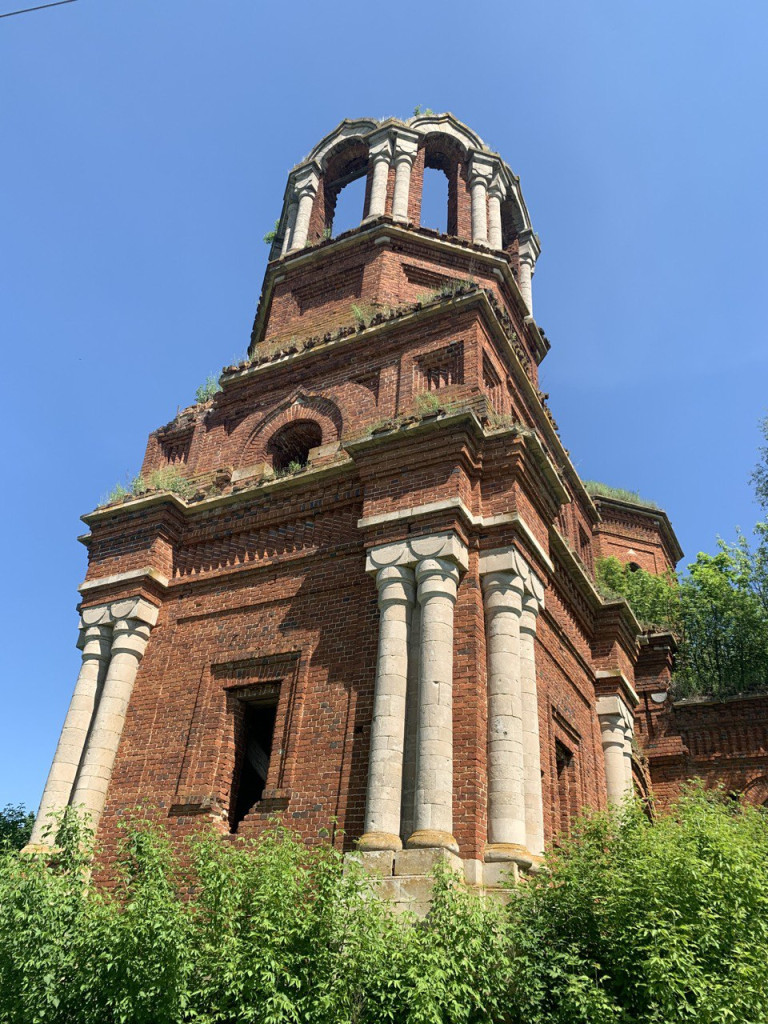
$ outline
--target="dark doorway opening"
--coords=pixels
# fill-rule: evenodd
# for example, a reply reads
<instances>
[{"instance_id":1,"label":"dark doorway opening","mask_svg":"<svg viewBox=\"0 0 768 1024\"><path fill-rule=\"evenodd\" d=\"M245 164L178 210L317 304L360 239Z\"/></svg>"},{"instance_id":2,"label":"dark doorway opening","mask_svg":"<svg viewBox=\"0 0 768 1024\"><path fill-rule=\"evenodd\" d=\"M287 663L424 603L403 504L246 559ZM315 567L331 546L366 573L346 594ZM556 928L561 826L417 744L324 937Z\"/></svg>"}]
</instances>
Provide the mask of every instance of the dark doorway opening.
<instances>
[{"instance_id":1,"label":"dark doorway opening","mask_svg":"<svg viewBox=\"0 0 768 1024\"><path fill-rule=\"evenodd\" d=\"M273 742L277 707L276 701L264 702L243 703L237 746L239 765L236 775L237 783L234 798L234 813L231 821L232 831L236 831L239 824L262 798L267 779Z\"/></svg>"}]
</instances>

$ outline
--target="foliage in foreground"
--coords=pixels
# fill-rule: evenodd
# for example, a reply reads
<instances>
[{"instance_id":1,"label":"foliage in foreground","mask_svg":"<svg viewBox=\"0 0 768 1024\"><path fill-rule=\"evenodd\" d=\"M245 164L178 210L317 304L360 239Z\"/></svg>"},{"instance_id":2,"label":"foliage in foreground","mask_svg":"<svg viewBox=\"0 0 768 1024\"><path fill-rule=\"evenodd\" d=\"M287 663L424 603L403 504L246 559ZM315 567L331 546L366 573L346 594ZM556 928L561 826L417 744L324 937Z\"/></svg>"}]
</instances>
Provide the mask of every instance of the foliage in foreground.
<instances>
[{"instance_id":1,"label":"foliage in foreground","mask_svg":"<svg viewBox=\"0 0 768 1024\"><path fill-rule=\"evenodd\" d=\"M768 1020L768 824L765 813L694 789L653 826L638 807L584 818L551 859L549 872L511 891L508 906L468 893L446 870L436 875L434 908L424 924L397 916L371 893L367 880L326 844L308 848L279 826L256 843L228 843L215 834L200 834L181 853L174 851L162 829L139 819L126 824L116 888L100 889L87 869L87 837L70 814L60 829L56 862L9 852L0 855L0 1020L6 1024L142 1024L260 1022L267 1024L440 1024L661 1024L755 1024Z\"/></svg>"},{"instance_id":2,"label":"foliage in foreground","mask_svg":"<svg viewBox=\"0 0 768 1024\"><path fill-rule=\"evenodd\" d=\"M7 848L20 851L28 842L31 835L35 817L34 813L27 810L23 804L14 805L8 804L0 810L0 850Z\"/></svg>"}]
</instances>

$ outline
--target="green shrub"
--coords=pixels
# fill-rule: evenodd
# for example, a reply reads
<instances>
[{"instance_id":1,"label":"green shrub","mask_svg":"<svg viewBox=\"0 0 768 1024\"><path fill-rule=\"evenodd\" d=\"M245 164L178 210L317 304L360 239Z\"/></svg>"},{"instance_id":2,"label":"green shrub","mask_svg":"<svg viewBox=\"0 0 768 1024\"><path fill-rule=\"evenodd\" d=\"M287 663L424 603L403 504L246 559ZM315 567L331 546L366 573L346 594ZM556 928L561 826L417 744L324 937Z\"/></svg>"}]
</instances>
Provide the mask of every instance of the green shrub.
<instances>
[{"instance_id":1,"label":"green shrub","mask_svg":"<svg viewBox=\"0 0 768 1024\"><path fill-rule=\"evenodd\" d=\"M194 492L194 484L174 466L166 466L153 471L146 477L139 475L133 480L132 492L136 497L151 491L168 491L187 499Z\"/></svg>"},{"instance_id":2,"label":"green shrub","mask_svg":"<svg viewBox=\"0 0 768 1024\"><path fill-rule=\"evenodd\" d=\"M278 824L256 841L227 841L211 827L175 848L162 827L140 815L125 817L112 886L102 889L87 867L91 838L70 809L59 820L53 858L0 852L0 1020L5 1024L228 1024L233 1021L290 1024L659 1024L763 1024L768 1018L768 821L764 812L694 788L653 825L638 805L582 818L548 858L547 870L510 891L508 906L465 889L446 867L436 872L431 913L424 922L397 915L375 896L358 866L321 841L310 847Z\"/></svg>"},{"instance_id":3,"label":"green shrub","mask_svg":"<svg viewBox=\"0 0 768 1024\"><path fill-rule=\"evenodd\" d=\"M274 227L263 236L263 241L267 244L271 245L275 240L279 231L280 221L279 217L274 223Z\"/></svg>"},{"instance_id":4,"label":"green shrub","mask_svg":"<svg viewBox=\"0 0 768 1024\"><path fill-rule=\"evenodd\" d=\"M198 404L202 404L212 399L214 395L221 391L222 389L218 379L215 375L209 375L204 383L196 389L195 397Z\"/></svg>"},{"instance_id":5,"label":"green shrub","mask_svg":"<svg viewBox=\"0 0 768 1024\"><path fill-rule=\"evenodd\" d=\"M606 598L621 597L626 599L643 628L679 631L680 625L679 597L680 593L675 574L671 572L663 575L652 574L640 568L632 569L629 564L622 563L615 556L597 560L595 564L595 583Z\"/></svg>"}]
</instances>

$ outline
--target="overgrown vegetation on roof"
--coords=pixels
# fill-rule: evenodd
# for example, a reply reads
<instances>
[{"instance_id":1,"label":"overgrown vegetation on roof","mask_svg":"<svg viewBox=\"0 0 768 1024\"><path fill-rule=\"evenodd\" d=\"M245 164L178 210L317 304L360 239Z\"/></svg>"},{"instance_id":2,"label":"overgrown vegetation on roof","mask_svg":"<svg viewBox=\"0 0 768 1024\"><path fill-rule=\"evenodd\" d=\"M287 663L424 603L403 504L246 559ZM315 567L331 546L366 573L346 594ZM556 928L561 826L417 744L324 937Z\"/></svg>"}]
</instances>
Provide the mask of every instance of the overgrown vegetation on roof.
<instances>
[{"instance_id":1,"label":"overgrown vegetation on roof","mask_svg":"<svg viewBox=\"0 0 768 1024\"><path fill-rule=\"evenodd\" d=\"M592 480L583 480L583 484L586 490L591 496L604 497L644 506L655 509L660 509L660 506L655 502L649 499L643 497L636 491L613 487L598 481Z\"/></svg>"},{"instance_id":2,"label":"overgrown vegetation on roof","mask_svg":"<svg viewBox=\"0 0 768 1024\"><path fill-rule=\"evenodd\" d=\"M198 404L202 404L212 399L216 394L222 390L218 377L212 374L206 378L205 382L196 389L195 397Z\"/></svg>"},{"instance_id":3,"label":"overgrown vegetation on roof","mask_svg":"<svg viewBox=\"0 0 768 1024\"><path fill-rule=\"evenodd\" d=\"M109 505L130 497L138 497L153 492L167 491L176 494L185 499L190 497L194 490L193 483L174 466L166 466L154 470L145 477L141 474L127 480L125 484L119 483L101 500L100 505Z\"/></svg>"}]
</instances>

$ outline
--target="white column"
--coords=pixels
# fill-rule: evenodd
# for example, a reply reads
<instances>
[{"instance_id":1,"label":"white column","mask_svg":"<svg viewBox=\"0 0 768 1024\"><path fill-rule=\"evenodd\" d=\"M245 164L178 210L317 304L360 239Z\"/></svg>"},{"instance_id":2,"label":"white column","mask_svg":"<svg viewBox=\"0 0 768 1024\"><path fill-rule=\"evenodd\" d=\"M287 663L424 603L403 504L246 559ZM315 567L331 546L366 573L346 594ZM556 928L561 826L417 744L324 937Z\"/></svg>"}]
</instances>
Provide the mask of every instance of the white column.
<instances>
[{"instance_id":1,"label":"white column","mask_svg":"<svg viewBox=\"0 0 768 1024\"><path fill-rule=\"evenodd\" d=\"M285 231L281 251L281 255L285 255L290 250L298 211L298 200L292 199L289 205L287 214Z\"/></svg>"},{"instance_id":2,"label":"white column","mask_svg":"<svg viewBox=\"0 0 768 1024\"><path fill-rule=\"evenodd\" d=\"M470 162L469 171L469 182L471 197L471 212L472 242L487 245L488 239L487 194L493 170L493 165L484 155L474 154Z\"/></svg>"},{"instance_id":3,"label":"white column","mask_svg":"<svg viewBox=\"0 0 768 1024\"><path fill-rule=\"evenodd\" d=\"M392 215L395 220L408 221L408 209L411 171L418 147L418 137L409 138L398 135L395 138L394 156L395 176Z\"/></svg>"},{"instance_id":4,"label":"white column","mask_svg":"<svg viewBox=\"0 0 768 1024\"><path fill-rule=\"evenodd\" d=\"M603 696L598 698L597 707L605 765L606 786L608 801L610 805L620 805L632 788L631 761L631 714L618 696Z\"/></svg>"},{"instance_id":5,"label":"white column","mask_svg":"<svg viewBox=\"0 0 768 1024\"><path fill-rule=\"evenodd\" d=\"M488 196L488 244L495 249L502 249L503 245L501 206L504 195L503 184L496 178L489 191Z\"/></svg>"},{"instance_id":6,"label":"white column","mask_svg":"<svg viewBox=\"0 0 768 1024\"><path fill-rule=\"evenodd\" d=\"M453 665L453 620L459 572L453 563L441 558L425 558L416 567L416 577L421 614L421 641L419 681L419 731L416 788L414 806L414 831L407 841L408 847L442 847L458 853L458 845L452 833L453 773L453 718L452 697Z\"/></svg>"},{"instance_id":7,"label":"white column","mask_svg":"<svg viewBox=\"0 0 768 1024\"><path fill-rule=\"evenodd\" d=\"M544 595L525 593L520 622L520 650L523 733L524 787L525 798L526 840L528 852L535 857L542 857L544 850L544 828L538 700L535 657L535 642L537 619Z\"/></svg>"},{"instance_id":8,"label":"white column","mask_svg":"<svg viewBox=\"0 0 768 1024\"><path fill-rule=\"evenodd\" d=\"M51 843L55 840L52 834L44 834L47 827L52 825L50 815L62 810L68 805L81 760L108 662L112 630L110 624L83 626L78 646L82 647L82 663L46 784L29 843L30 847Z\"/></svg>"},{"instance_id":9,"label":"white column","mask_svg":"<svg viewBox=\"0 0 768 1024\"><path fill-rule=\"evenodd\" d=\"M71 801L73 806L83 808L89 814L92 827L96 828L105 804L106 796L138 668L149 638L152 623L138 618L120 618L114 623L110 662L82 764ZM157 609L152 608L150 618L156 621Z\"/></svg>"},{"instance_id":10,"label":"white column","mask_svg":"<svg viewBox=\"0 0 768 1024\"><path fill-rule=\"evenodd\" d=\"M519 260L518 285L521 295L524 300L530 315L533 311L532 304L532 277L540 249L537 238L531 229L527 229L519 235Z\"/></svg>"},{"instance_id":11,"label":"white column","mask_svg":"<svg viewBox=\"0 0 768 1024\"><path fill-rule=\"evenodd\" d=\"M414 604L411 614L411 626L408 653L408 669L403 773L403 790L400 835L404 842L414 832L414 806L418 749L419 685L419 674L421 631L421 609L418 601Z\"/></svg>"},{"instance_id":12,"label":"white column","mask_svg":"<svg viewBox=\"0 0 768 1024\"><path fill-rule=\"evenodd\" d=\"M311 215L319 181L317 172L311 171L297 180L296 185L296 193L298 204L295 222L292 234L289 251L293 252L304 247L308 239Z\"/></svg>"},{"instance_id":13,"label":"white column","mask_svg":"<svg viewBox=\"0 0 768 1024\"><path fill-rule=\"evenodd\" d=\"M526 824L524 790L523 733L520 658L520 618L522 607L523 581L516 573L493 572L482 576L487 639L488 761L488 840L485 860L512 859L526 848Z\"/></svg>"},{"instance_id":14,"label":"white column","mask_svg":"<svg viewBox=\"0 0 768 1024\"><path fill-rule=\"evenodd\" d=\"M408 646L411 609L414 602L414 574L412 569L400 566L391 566L378 571L376 578L380 614L378 656L371 735L365 823L365 832L358 845L364 850L398 850L402 848L400 836L404 740L408 670Z\"/></svg>"},{"instance_id":15,"label":"white column","mask_svg":"<svg viewBox=\"0 0 768 1024\"><path fill-rule=\"evenodd\" d=\"M369 157L373 167L369 205L366 219L379 217L386 212L386 201L389 169L392 153L392 140L391 135L388 131L383 137L373 137L369 147Z\"/></svg>"}]
</instances>

